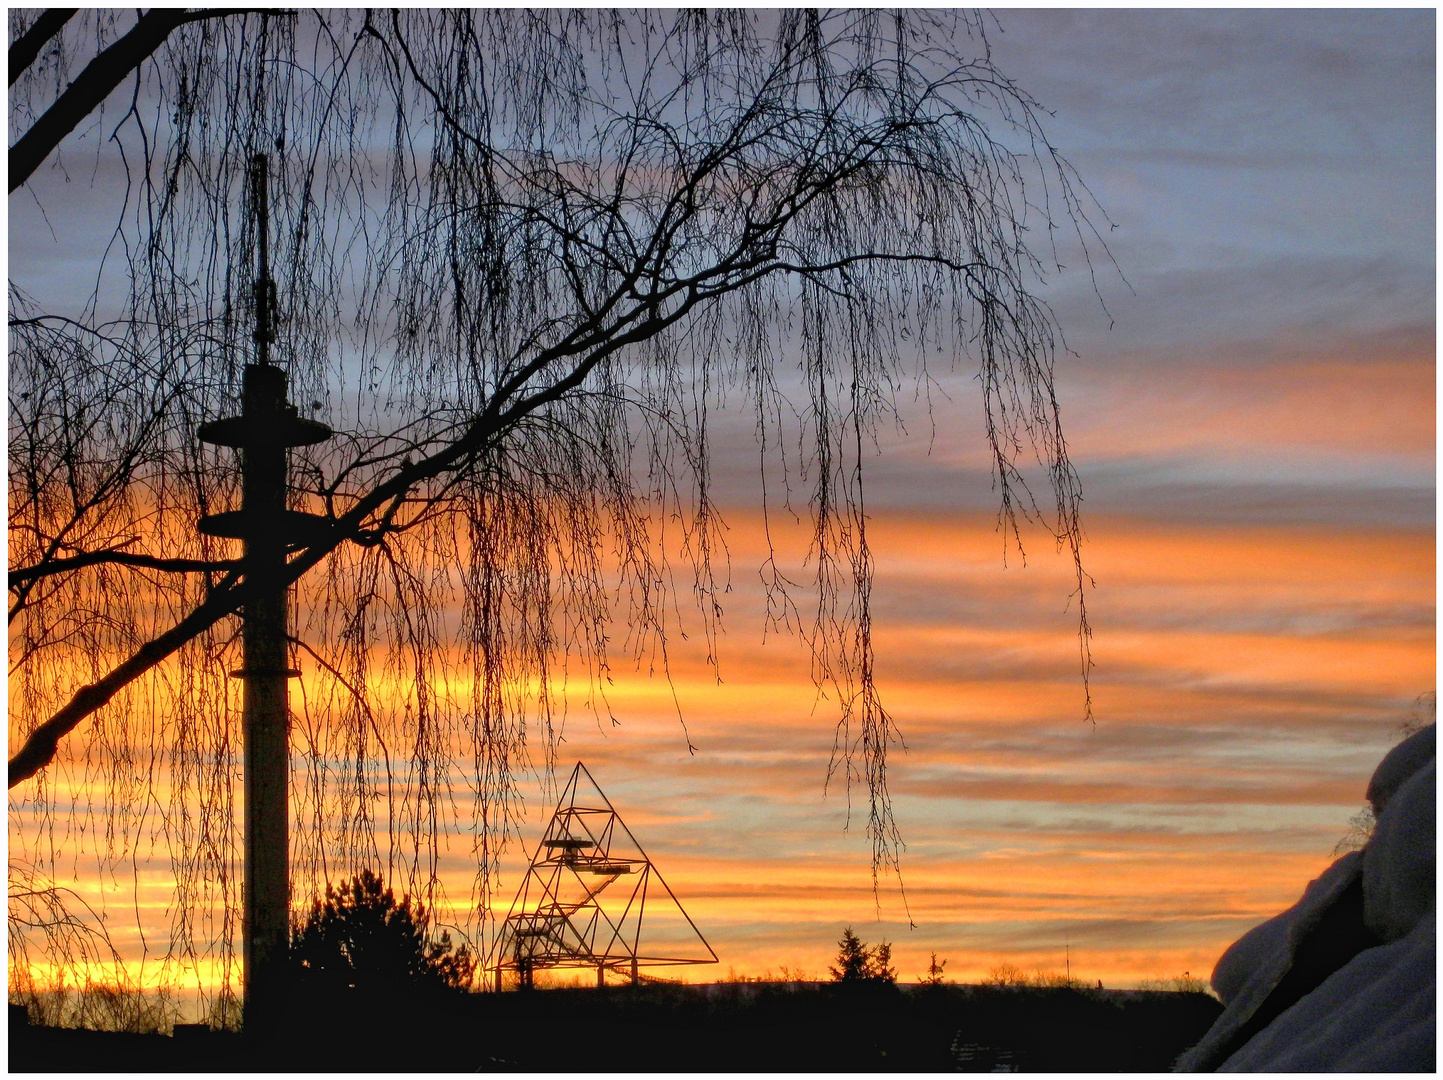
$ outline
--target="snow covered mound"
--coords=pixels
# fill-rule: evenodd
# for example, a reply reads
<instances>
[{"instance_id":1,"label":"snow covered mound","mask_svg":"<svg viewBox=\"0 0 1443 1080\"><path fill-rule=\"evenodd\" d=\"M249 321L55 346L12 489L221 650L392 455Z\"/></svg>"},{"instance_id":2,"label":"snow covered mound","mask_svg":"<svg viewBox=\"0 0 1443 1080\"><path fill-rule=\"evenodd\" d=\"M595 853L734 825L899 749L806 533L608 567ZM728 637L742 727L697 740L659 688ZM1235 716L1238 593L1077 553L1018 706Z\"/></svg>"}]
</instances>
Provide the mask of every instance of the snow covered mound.
<instances>
[{"instance_id":1,"label":"snow covered mound","mask_svg":"<svg viewBox=\"0 0 1443 1080\"><path fill-rule=\"evenodd\" d=\"M1382 760L1369 785L1368 796L1378 823L1365 849L1342 857L1309 886L1297 905L1248 932L1224 953L1213 972L1212 986L1227 1007L1202 1040L1178 1060L1178 1071L1434 1071L1436 1058L1436 917L1435 840L1436 725L1430 725L1399 744Z\"/></svg>"}]
</instances>

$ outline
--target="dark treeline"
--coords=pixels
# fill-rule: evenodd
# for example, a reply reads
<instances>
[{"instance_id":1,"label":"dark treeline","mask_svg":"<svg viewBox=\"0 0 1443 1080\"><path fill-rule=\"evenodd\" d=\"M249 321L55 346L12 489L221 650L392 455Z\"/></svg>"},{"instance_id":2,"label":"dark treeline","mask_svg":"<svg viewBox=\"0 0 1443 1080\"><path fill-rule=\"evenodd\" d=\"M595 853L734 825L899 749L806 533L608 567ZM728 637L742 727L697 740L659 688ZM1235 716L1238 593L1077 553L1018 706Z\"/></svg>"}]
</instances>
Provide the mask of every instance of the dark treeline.
<instances>
[{"instance_id":1,"label":"dark treeline","mask_svg":"<svg viewBox=\"0 0 1443 1080\"><path fill-rule=\"evenodd\" d=\"M960 986L905 987L864 982L801 986L789 984L663 985L505 994L413 996L339 994L295 1004L288 1038L251 1048L236 1034L181 1031L173 1038L11 1027L9 1067L20 1071L390 1071L995 1071L1161 1071L1201 1036L1221 1009L1204 994Z\"/></svg>"}]
</instances>

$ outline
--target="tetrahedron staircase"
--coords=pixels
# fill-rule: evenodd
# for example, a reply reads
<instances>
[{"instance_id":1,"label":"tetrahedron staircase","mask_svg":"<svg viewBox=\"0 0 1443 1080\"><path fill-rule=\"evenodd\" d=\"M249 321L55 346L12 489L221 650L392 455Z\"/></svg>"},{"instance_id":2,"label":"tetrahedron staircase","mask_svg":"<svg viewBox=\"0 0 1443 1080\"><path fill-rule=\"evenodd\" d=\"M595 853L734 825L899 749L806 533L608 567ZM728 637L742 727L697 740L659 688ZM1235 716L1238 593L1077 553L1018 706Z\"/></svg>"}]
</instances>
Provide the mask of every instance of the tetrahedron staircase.
<instances>
[{"instance_id":1,"label":"tetrahedron staircase","mask_svg":"<svg viewBox=\"0 0 1443 1080\"><path fill-rule=\"evenodd\" d=\"M639 967L717 963L715 954L583 763L576 763L497 938L491 964L497 991L502 989L504 972L515 971L519 987L530 987L535 969L588 968L596 971L598 987L604 985L607 970L639 981Z\"/></svg>"}]
</instances>

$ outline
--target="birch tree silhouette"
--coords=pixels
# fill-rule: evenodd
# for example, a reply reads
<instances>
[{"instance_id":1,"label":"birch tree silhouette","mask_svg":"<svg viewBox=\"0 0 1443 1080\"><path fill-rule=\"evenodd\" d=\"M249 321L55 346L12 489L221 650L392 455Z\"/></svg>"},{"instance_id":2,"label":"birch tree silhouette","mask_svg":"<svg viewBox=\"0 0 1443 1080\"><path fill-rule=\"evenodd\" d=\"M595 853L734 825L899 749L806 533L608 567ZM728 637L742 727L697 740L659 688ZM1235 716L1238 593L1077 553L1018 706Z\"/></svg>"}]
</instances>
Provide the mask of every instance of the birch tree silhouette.
<instances>
[{"instance_id":1,"label":"birch tree silhouette","mask_svg":"<svg viewBox=\"0 0 1443 1080\"><path fill-rule=\"evenodd\" d=\"M764 491L763 510L794 509L810 520L809 580L763 565L770 621L806 639L815 682L838 706L831 775L865 793L874 872L897 865L899 837L886 787L887 754L899 735L876 693L863 470L899 390L957 366L977 371L1004 541L1020 545L1024 517L1040 522L1075 566L1083 690L1090 665L1076 474L1068 458L1052 376L1060 329L1037 289L1059 266L1053 236L1065 229L1087 259L1106 256L1087 189L1045 136L1040 107L992 65L980 17L924 13L403 11L397 12L11 12L11 198L48 198L45 178L101 159L118 163L113 236L88 299L73 311L10 282L10 804L37 822L30 857L53 858L56 820L88 814L111 857L125 858L146 835L168 849L177 879L170 947L182 958L230 957L235 934L237 692L227 681L248 584L232 542L198 534L198 516L237 504L233 462L194 437L199 423L236 412L257 243L244 183L254 153L272 155L275 345L294 397L342 436L292 453L295 505L328 521L288 553L296 658L315 674L296 707L293 872L316 883L373 864L431 905L444 818L469 796L476 870L473 908L483 908L496 851L516 827L518 771L551 764L567 694L605 716L604 686L618 649L663 674L687 593L714 662L728 558L711 489L708 415L725 395L750 407L763 460L789 477L787 492ZM1039 503L1023 475L1035 459L1052 489Z\"/></svg>"}]
</instances>

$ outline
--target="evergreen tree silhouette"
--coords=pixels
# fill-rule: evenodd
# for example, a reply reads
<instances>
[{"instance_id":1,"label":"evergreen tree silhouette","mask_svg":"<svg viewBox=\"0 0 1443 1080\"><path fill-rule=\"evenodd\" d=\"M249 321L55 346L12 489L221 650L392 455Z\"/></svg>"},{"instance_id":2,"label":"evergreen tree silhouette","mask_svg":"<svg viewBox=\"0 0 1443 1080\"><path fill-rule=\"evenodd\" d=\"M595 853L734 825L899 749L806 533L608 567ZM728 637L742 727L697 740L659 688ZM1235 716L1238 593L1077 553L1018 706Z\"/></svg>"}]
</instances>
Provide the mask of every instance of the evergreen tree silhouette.
<instances>
[{"instance_id":1,"label":"evergreen tree silhouette","mask_svg":"<svg viewBox=\"0 0 1443 1080\"><path fill-rule=\"evenodd\" d=\"M891 947L889 942L883 941L874 949L870 948L847 926L838 942L839 949L836 966L828 967L834 982L874 982L895 983L896 971L891 965Z\"/></svg>"},{"instance_id":2,"label":"evergreen tree silhouette","mask_svg":"<svg viewBox=\"0 0 1443 1080\"><path fill-rule=\"evenodd\" d=\"M868 955L867 972L867 978L873 981L895 984L897 971L891 965L891 947L889 942L883 941Z\"/></svg>"},{"instance_id":3,"label":"evergreen tree silhouette","mask_svg":"<svg viewBox=\"0 0 1443 1080\"><path fill-rule=\"evenodd\" d=\"M293 930L290 954L292 970L299 983L324 989L393 990L400 987L439 989L466 989L474 976L475 962L465 945L455 949L448 932L431 942L426 938L426 908L404 895L399 904L377 874L365 869L356 878L327 887L324 901L317 899L304 922Z\"/></svg>"},{"instance_id":4,"label":"evergreen tree silhouette","mask_svg":"<svg viewBox=\"0 0 1443 1080\"><path fill-rule=\"evenodd\" d=\"M944 982L943 971L947 962L945 958L939 961L936 952L932 951L930 955L929 964L925 974L919 980L920 984L926 986L941 986Z\"/></svg>"},{"instance_id":5,"label":"evergreen tree silhouette","mask_svg":"<svg viewBox=\"0 0 1443 1080\"><path fill-rule=\"evenodd\" d=\"M865 944L855 934L850 926L846 926L838 943L840 949L837 958L837 965L829 968L834 981L843 982L863 981L869 978L869 970L870 954Z\"/></svg>"}]
</instances>

